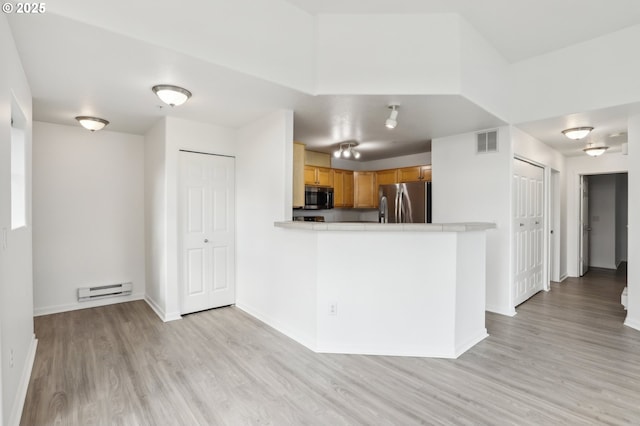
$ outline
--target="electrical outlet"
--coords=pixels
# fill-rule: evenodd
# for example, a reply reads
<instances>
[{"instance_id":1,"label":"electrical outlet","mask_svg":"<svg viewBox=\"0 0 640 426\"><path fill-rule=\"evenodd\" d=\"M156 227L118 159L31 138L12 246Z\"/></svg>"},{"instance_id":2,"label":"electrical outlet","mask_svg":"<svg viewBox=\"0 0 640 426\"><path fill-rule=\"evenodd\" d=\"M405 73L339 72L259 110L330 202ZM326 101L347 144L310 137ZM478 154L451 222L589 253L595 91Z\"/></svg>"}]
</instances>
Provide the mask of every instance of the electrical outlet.
<instances>
[{"instance_id":1,"label":"electrical outlet","mask_svg":"<svg viewBox=\"0 0 640 426\"><path fill-rule=\"evenodd\" d=\"M14 350L12 349L10 349L10 353L9 362L11 368L14 367Z\"/></svg>"},{"instance_id":2,"label":"electrical outlet","mask_svg":"<svg viewBox=\"0 0 640 426\"><path fill-rule=\"evenodd\" d=\"M328 314L331 315L337 315L337 303L335 302L330 302L328 306Z\"/></svg>"}]
</instances>

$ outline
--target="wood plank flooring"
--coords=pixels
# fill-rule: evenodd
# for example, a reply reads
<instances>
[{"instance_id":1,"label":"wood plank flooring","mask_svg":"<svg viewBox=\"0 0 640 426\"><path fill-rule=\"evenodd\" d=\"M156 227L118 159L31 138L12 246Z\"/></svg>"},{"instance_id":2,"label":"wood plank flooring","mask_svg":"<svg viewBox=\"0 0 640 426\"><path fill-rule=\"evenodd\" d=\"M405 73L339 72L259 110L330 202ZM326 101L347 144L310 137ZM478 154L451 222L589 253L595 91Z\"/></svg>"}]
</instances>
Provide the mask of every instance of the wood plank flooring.
<instances>
[{"instance_id":1,"label":"wood plank flooring","mask_svg":"<svg viewBox=\"0 0 640 426\"><path fill-rule=\"evenodd\" d=\"M144 302L133 302L40 317L35 319L38 349L21 425L375 425L477 425L640 424L640 332L622 325L626 313L618 302L625 280L624 275L594 270L581 279L570 279L552 286L552 292L538 294L517 309L518 315L512 318L487 313L489 337L456 360L315 354L236 308L224 308L190 315L179 321L162 323Z\"/></svg>"}]
</instances>

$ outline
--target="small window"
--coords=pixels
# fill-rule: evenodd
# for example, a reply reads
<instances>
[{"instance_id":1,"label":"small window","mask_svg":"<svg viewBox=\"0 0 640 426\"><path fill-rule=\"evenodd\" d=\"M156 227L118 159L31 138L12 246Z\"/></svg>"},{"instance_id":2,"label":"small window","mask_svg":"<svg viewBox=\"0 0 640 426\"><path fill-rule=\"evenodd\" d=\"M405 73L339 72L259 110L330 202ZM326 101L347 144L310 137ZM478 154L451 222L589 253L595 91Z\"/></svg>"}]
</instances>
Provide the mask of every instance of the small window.
<instances>
[{"instance_id":1,"label":"small window","mask_svg":"<svg viewBox=\"0 0 640 426\"><path fill-rule=\"evenodd\" d=\"M27 213L26 200L27 193L26 170L27 166L26 161L26 136L25 134L26 122L24 115L13 98L11 114L11 230L26 226Z\"/></svg>"}]
</instances>

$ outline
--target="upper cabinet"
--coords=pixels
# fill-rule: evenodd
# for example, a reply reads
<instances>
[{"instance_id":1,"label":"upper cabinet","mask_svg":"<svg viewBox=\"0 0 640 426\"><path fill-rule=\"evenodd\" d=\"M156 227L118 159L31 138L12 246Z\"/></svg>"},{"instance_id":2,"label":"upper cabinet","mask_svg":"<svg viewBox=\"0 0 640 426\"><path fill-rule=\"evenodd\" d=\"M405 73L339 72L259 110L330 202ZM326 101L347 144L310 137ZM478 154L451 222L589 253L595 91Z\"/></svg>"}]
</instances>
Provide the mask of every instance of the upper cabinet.
<instances>
[{"instance_id":1,"label":"upper cabinet","mask_svg":"<svg viewBox=\"0 0 640 426\"><path fill-rule=\"evenodd\" d=\"M334 207L354 207L354 172L346 170L333 169Z\"/></svg>"},{"instance_id":2,"label":"upper cabinet","mask_svg":"<svg viewBox=\"0 0 640 426\"><path fill-rule=\"evenodd\" d=\"M394 184L399 182L398 177L398 169L392 169L388 170L381 170L376 172L377 181L377 185L381 185Z\"/></svg>"},{"instance_id":3,"label":"upper cabinet","mask_svg":"<svg viewBox=\"0 0 640 426\"><path fill-rule=\"evenodd\" d=\"M331 168L320 167L305 165L304 168L304 181L305 185L320 186L333 186L333 176Z\"/></svg>"},{"instance_id":4,"label":"upper cabinet","mask_svg":"<svg viewBox=\"0 0 640 426\"><path fill-rule=\"evenodd\" d=\"M422 166L415 166L402 168L398 169L398 182L403 183L403 182L426 181L431 181L431 165L424 165Z\"/></svg>"},{"instance_id":5,"label":"upper cabinet","mask_svg":"<svg viewBox=\"0 0 640 426\"><path fill-rule=\"evenodd\" d=\"M366 171L356 171L354 174L354 208L377 208L378 204L378 189L376 176L376 172Z\"/></svg>"},{"instance_id":6,"label":"upper cabinet","mask_svg":"<svg viewBox=\"0 0 640 426\"><path fill-rule=\"evenodd\" d=\"M305 183L305 145L294 141L293 152L293 208L303 208L305 201L304 187Z\"/></svg>"}]
</instances>

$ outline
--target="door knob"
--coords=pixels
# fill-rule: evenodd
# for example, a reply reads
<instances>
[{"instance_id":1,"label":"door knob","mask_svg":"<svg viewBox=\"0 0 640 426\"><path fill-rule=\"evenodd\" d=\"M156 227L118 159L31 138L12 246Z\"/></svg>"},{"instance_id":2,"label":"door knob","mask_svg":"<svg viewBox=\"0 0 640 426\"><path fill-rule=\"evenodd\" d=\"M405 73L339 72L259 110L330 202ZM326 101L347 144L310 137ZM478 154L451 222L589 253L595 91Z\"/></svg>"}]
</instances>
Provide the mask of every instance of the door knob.
<instances>
[{"instance_id":1,"label":"door knob","mask_svg":"<svg viewBox=\"0 0 640 426\"><path fill-rule=\"evenodd\" d=\"M208 243L210 241L208 239L204 239L204 243Z\"/></svg>"}]
</instances>

